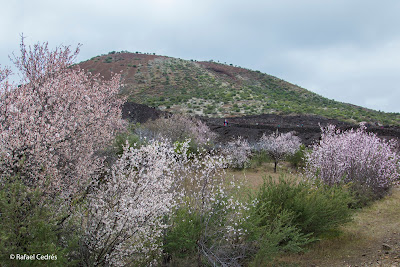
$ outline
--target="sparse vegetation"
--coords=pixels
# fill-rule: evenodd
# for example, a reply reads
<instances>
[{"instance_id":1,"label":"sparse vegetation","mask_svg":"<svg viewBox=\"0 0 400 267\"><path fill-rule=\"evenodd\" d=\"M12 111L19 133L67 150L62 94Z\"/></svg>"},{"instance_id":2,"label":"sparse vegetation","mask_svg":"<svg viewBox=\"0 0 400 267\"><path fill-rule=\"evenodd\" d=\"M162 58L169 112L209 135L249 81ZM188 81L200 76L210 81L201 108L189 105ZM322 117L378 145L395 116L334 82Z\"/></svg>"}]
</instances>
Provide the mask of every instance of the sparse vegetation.
<instances>
[{"instance_id":1,"label":"sparse vegetation","mask_svg":"<svg viewBox=\"0 0 400 267\"><path fill-rule=\"evenodd\" d=\"M155 107L166 107L167 111L178 112L191 112L195 114L216 117L226 115L274 113L279 114L312 114L354 123L364 121L376 124L386 124L399 125L400 113L386 113L367 109L331 100L316 94L272 76L263 73L214 62L199 62L163 57L150 58L143 54L125 54L128 64L142 66L135 69L125 69L111 63L113 67L114 72L123 71L123 76L129 79L125 81L130 89L123 92L137 103L150 104ZM90 60L80 64L86 69L94 69L107 78L108 73L101 72L101 61L97 62ZM197 100L201 113L196 107L188 108L185 103ZM140 70L142 77L131 78ZM107 56L103 56L103 61L112 62ZM118 53L111 55L116 57Z\"/></svg>"}]
</instances>

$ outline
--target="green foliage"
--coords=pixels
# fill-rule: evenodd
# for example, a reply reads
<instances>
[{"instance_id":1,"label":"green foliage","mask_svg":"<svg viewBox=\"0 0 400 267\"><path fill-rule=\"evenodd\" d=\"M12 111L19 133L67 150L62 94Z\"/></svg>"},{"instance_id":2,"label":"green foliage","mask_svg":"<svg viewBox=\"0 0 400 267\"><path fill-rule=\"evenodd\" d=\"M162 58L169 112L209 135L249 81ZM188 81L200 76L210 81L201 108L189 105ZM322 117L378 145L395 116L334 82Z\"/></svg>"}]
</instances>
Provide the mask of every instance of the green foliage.
<instances>
[{"instance_id":1,"label":"green foliage","mask_svg":"<svg viewBox=\"0 0 400 267\"><path fill-rule=\"evenodd\" d=\"M272 162L272 160L271 158L266 151L262 150L252 153L252 158L251 156L250 162L249 164L251 168L255 168L262 165L263 163L268 162Z\"/></svg>"},{"instance_id":2,"label":"green foliage","mask_svg":"<svg viewBox=\"0 0 400 267\"><path fill-rule=\"evenodd\" d=\"M67 227L63 228L58 224L64 214L59 214L56 210L56 206L60 205L56 199L51 199L46 195L45 191L38 188L32 188L23 184L20 178L17 176L4 179L0 192L0 261L14 266L42 266L45 264L48 266L68 266L68 260L67 255L69 250L75 249L72 232L68 233ZM42 261L38 260L10 260L10 254L31 255L55 255L58 259ZM63 241L60 239L63 235ZM68 239L64 238L69 235Z\"/></svg>"},{"instance_id":3,"label":"green foliage","mask_svg":"<svg viewBox=\"0 0 400 267\"><path fill-rule=\"evenodd\" d=\"M173 257L183 258L188 257L193 257L197 252L197 242L200 238L204 226L202 223L202 219L198 212L194 211L190 212L188 208L180 208L175 212L173 224L171 228L167 233L164 239L164 251Z\"/></svg>"},{"instance_id":4,"label":"green foliage","mask_svg":"<svg viewBox=\"0 0 400 267\"><path fill-rule=\"evenodd\" d=\"M182 206L177 209L174 214L170 217L171 225L166 231L164 238L164 245L165 259L168 259L170 266L192 266L193 262L197 262L197 266L215 266L216 263L227 266L233 261L237 263L242 254L245 245L234 238L229 236L228 232L232 229L233 224L238 225L244 220L243 214L239 211L241 209L239 204L232 203L233 200L227 195L220 195L221 192L214 195L215 199L208 208L202 207L195 207L189 197Z\"/></svg>"},{"instance_id":5,"label":"green foliage","mask_svg":"<svg viewBox=\"0 0 400 267\"><path fill-rule=\"evenodd\" d=\"M134 146L139 148L140 146L144 144L144 141L140 139L140 137L135 133L135 129L141 126L138 122L137 124L132 124L128 127L127 131L120 133L116 136L113 146L117 155L122 155L123 153L123 149L126 145L127 141L129 145L130 146Z\"/></svg>"},{"instance_id":6,"label":"green foliage","mask_svg":"<svg viewBox=\"0 0 400 267\"><path fill-rule=\"evenodd\" d=\"M314 242L324 235L338 234L338 226L350 220L352 211L348 208L351 198L347 191L338 187L325 187L321 185L314 185L304 182L297 182L292 179L280 177L279 181L273 181L271 177L264 180L264 184L258 191L249 212L249 218L244 225L248 233L246 242L253 243L256 252L252 258L251 266L264 266L271 262L273 258L282 253L287 252L301 252L306 249L306 245Z\"/></svg>"},{"instance_id":7,"label":"green foliage","mask_svg":"<svg viewBox=\"0 0 400 267\"><path fill-rule=\"evenodd\" d=\"M269 203L262 203L252 210L250 219L247 225L249 234L247 242L251 242L255 244L256 253L251 258L250 266L267 266L278 255L285 252L296 252L294 253L305 251L305 247L306 245L315 241L315 239L311 238L311 234L303 234L293 223L294 217L295 217L294 213L286 210L284 210L278 214L273 219L268 213L268 207Z\"/></svg>"},{"instance_id":8,"label":"green foliage","mask_svg":"<svg viewBox=\"0 0 400 267\"><path fill-rule=\"evenodd\" d=\"M299 169L305 167L305 160L304 156L307 151L306 146L303 144L302 144L299 149L296 153L288 157L287 158L286 160L294 167Z\"/></svg>"},{"instance_id":9,"label":"green foliage","mask_svg":"<svg viewBox=\"0 0 400 267\"><path fill-rule=\"evenodd\" d=\"M186 151L186 155L190 157L192 156L190 155L195 155L199 153L200 151L200 149L198 145L191 139L190 138L189 146L187 150ZM183 145L185 142L185 140L181 141L175 141L174 144L174 149L175 153L180 154L182 154Z\"/></svg>"},{"instance_id":10,"label":"green foliage","mask_svg":"<svg viewBox=\"0 0 400 267\"><path fill-rule=\"evenodd\" d=\"M329 187L321 184L313 184L305 181L297 182L292 179L287 179L281 176L278 181L273 181L271 177L265 180L263 185L258 192L256 209L268 203L264 211L267 215L265 223L268 223L282 212L287 211L293 213L293 224L300 229L303 234L311 234L316 237L318 237L333 231L338 231L338 226L350 220L352 211L348 207L352 200L350 194L344 188L333 186Z\"/></svg>"}]
</instances>

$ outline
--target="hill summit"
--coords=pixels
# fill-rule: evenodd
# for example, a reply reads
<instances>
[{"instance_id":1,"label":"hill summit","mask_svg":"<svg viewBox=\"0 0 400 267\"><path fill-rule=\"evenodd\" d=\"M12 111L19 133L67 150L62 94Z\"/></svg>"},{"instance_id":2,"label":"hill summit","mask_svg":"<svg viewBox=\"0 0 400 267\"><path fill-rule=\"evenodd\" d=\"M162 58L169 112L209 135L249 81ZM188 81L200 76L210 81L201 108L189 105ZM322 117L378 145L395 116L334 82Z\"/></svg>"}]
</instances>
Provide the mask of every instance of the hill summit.
<instances>
[{"instance_id":1,"label":"hill summit","mask_svg":"<svg viewBox=\"0 0 400 267\"><path fill-rule=\"evenodd\" d=\"M325 98L317 94L273 76L256 71L212 61L204 61L186 60L151 54L120 52L113 52L106 55L100 55L84 62L79 63L80 67L95 74L100 73L105 79L109 79L112 73L121 73L122 77L121 93L128 96L129 101L144 104L171 112L180 112L209 117L234 117L248 115L270 114L289 115L317 115L352 123L364 121L376 124L399 125L400 114L380 112L349 104L339 102Z\"/></svg>"}]
</instances>

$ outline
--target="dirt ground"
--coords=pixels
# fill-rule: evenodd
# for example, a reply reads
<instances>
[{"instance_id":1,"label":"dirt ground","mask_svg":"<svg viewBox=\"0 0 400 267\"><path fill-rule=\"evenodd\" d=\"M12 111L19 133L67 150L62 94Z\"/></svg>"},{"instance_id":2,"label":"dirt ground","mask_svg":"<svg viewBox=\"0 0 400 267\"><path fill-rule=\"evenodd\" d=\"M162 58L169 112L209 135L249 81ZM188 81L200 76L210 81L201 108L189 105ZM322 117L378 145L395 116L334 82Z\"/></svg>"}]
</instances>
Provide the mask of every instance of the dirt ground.
<instances>
[{"instance_id":1,"label":"dirt ground","mask_svg":"<svg viewBox=\"0 0 400 267\"><path fill-rule=\"evenodd\" d=\"M309 248L309 251L303 254L286 255L278 259L277 266L300 266L329 267L350 266L354 267L369 266L400 266L400 186L396 185L387 197L374 203L370 206L356 211L354 215L353 220L342 227L342 235L325 239L316 243ZM238 171L229 171L227 175L232 175L241 180L252 188L258 188L263 182L263 177L271 176L274 179L278 179L279 175L293 176L299 175L292 171L288 164L282 163L277 173L273 173L273 163L265 163L261 166L254 169Z\"/></svg>"},{"instance_id":2,"label":"dirt ground","mask_svg":"<svg viewBox=\"0 0 400 267\"><path fill-rule=\"evenodd\" d=\"M355 213L353 221L343 226L343 234L338 237L322 241L316 244L306 253L302 255L293 255L280 259L284 262L297 264L300 266L381 266L400 266L400 187L396 186L390 195L378 202L374 203L371 207L365 208Z\"/></svg>"}]
</instances>

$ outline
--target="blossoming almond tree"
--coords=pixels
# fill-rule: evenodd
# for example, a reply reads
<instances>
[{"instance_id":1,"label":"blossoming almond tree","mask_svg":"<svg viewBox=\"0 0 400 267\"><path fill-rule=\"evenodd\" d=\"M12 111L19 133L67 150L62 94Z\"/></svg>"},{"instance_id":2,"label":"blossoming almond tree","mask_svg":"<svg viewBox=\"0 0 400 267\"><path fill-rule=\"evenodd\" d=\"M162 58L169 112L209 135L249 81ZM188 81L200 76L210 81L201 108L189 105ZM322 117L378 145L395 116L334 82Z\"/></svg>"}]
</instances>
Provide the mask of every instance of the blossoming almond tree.
<instances>
[{"instance_id":1,"label":"blossoming almond tree","mask_svg":"<svg viewBox=\"0 0 400 267\"><path fill-rule=\"evenodd\" d=\"M342 183L351 183L354 185L363 187L365 189L371 190L376 197L382 196L394 181L399 180L399 157L395 151L396 142L392 140L386 141L379 138L373 133L366 132L366 128L363 124L356 130L352 129L348 131L343 132L332 125L330 125L321 129L322 133L320 142L313 145L311 153L306 154L306 165L305 172L308 177L320 179L326 184L331 185Z\"/></svg>"},{"instance_id":2,"label":"blossoming almond tree","mask_svg":"<svg viewBox=\"0 0 400 267\"><path fill-rule=\"evenodd\" d=\"M198 239L194 240L199 250L199 255L206 258L211 262L215 262L225 256L235 254L238 244L233 243L244 234L240 227L244 205L228 193L236 184L228 184L224 178L223 171L227 163L223 156L210 152L188 153L190 140L177 144L172 145L164 139L150 140L146 144L139 147L133 146L126 146L122 155L113 166L110 172L96 189L87 196L87 205L81 213L81 218L83 233L81 252L81 257L87 265L98 265L125 266L133 262L144 265L150 265L159 263L163 248L164 234L172 229L170 223L174 224L173 211L180 209L188 209L190 213L200 216L202 224L202 229Z\"/></svg>"},{"instance_id":3,"label":"blossoming almond tree","mask_svg":"<svg viewBox=\"0 0 400 267\"><path fill-rule=\"evenodd\" d=\"M287 133L279 133L277 131L268 136L264 134L260 139L259 142L260 147L268 153L274 161L274 172L276 172L278 162L286 158L287 156L292 155L298 150L301 144L300 138L296 136L291 132Z\"/></svg>"},{"instance_id":4,"label":"blossoming almond tree","mask_svg":"<svg viewBox=\"0 0 400 267\"><path fill-rule=\"evenodd\" d=\"M70 67L79 51L79 45L74 52L65 46L57 47L53 52L49 49L47 43L26 46L22 37L19 56L13 56L12 61L20 71L21 79L19 86L14 86L7 82L7 77L11 72L7 69L1 70L0 85L1 92L0 99L0 172L2 176L20 174L27 185L41 185L50 177L50 187L66 195L70 195L82 189L89 181L92 174L102 166L102 159L95 156L95 152L109 144L116 130L123 127L121 119L121 109L122 99L117 98L120 76L116 75L109 81L101 81L98 76L93 76L76 67Z\"/></svg>"},{"instance_id":5,"label":"blossoming almond tree","mask_svg":"<svg viewBox=\"0 0 400 267\"><path fill-rule=\"evenodd\" d=\"M174 148L164 141L150 141L147 145L138 148L126 146L122 155L113 166L104 183L100 184L98 188L88 195L88 209L82 213L82 220L84 232L83 236L82 257L86 265L127 266L132 261L137 263L141 262L145 265L151 263L154 258L160 258L161 236L166 226L162 216L169 214L174 205L174 199L176 191L172 190L175 177L174 173L179 167Z\"/></svg>"},{"instance_id":6,"label":"blossoming almond tree","mask_svg":"<svg viewBox=\"0 0 400 267\"><path fill-rule=\"evenodd\" d=\"M248 142L247 140L240 136L235 139L231 141L230 140L224 148L223 147L223 152L226 157L229 161L231 166L235 168L244 168L246 164L249 160L249 158L251 154L251 147Z\"/></svg>"}]
</instances>

